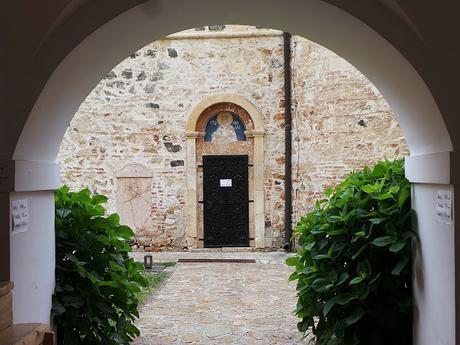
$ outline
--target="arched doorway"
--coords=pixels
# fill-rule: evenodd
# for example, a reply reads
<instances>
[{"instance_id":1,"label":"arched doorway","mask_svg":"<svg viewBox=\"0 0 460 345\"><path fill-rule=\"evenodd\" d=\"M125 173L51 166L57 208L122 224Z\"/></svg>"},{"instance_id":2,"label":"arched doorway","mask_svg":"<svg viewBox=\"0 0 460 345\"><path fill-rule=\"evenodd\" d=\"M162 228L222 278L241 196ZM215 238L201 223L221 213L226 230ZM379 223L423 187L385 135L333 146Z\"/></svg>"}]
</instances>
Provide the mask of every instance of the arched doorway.
<instances>
[{"instance_id":1,"label":"arched doorway","mask_svg":"<svg viewBox=\"0 0 460 345\"><path fill-rule=\"evenodd\" d=\"M231 94L217 94L204 99L192 110L187 123L187 205L188 225L187 232L189 245L197 247L206 246L206 230L210 230L214 219L211 211L205 209L212 200L206 200L212 193L205 193L206 183L204 161L206 156L221 156L222 160L226 156L238 155L247 157L247 167L242 169L247 172L246 191L240 191L246 196L244 200L247 205L242 212L235 211L234 220L242 224L243 228L247 228L247 240L237 241L233 245L240 246L248 246L260 248L265 248L264 191L264 128L262 118L258 110L247 100L242 96ZM221 116L230 116L233 129L228 137L218 138L219 128L223 127ZM225 192L229 188L234 188L230 176L219 182L227 186L216 186L216 193ZM216 159L209 168L218 163ZM237 229L228 229L231 233ZM216 245L220 242L210 241ZM231 246L231 239L227 246Z\"/></svg>"},{"instance_id":2,"label":"arched doorway","mask_svg":"<svg viewBox=\"0 0 460 345\"><path fill-rule=\"evenodd\" d=\"M11 243L11 269L13 278L17 280L16 301L39 300L45 312L51 301L54 262L52 237L53 223L53 198L51 190L59 185L58 170L54 162L60 141L71 118L86 95L112 66L137 48L168 33L195 26L208 21L251 23L279 28L308 37L338 53L356 66L378 87L397 115L413 156L408 161L408 176L414 184L414 207L418 212L417 221L423 256L418 258L416 291L418 314L415 327L419 344L430 344L438 342L453 343L455 336L455 268L454 225L440 225L436 220L433 204L437 189L453 189L453 179L450 173L452 144L451 139L435 101L424 82L406 59L383 38L355 18L330 5L315 1L294 1L287 7L281 2L272 1L247 3L243 1L221 2L203 1L186 4L180 1L148 2L124 13L97 30L71 52L55 71L43 90L19 138L12 139L17 143L14 157L8 156L2 166L4 191L13 192L11 198L29 197L31 207L40 206L39 211L30 220L36 231L24 242ZM29 267L22 262L21 255L25 249L30 253L45 253L39 266ZM31 281L29 273L35 269L42 273L39 281ZM41 287L35 295L29 293L33 288L33 283ZM9 221L8 212L4 213L5 229Z\"/></svg>"}]
</instances>

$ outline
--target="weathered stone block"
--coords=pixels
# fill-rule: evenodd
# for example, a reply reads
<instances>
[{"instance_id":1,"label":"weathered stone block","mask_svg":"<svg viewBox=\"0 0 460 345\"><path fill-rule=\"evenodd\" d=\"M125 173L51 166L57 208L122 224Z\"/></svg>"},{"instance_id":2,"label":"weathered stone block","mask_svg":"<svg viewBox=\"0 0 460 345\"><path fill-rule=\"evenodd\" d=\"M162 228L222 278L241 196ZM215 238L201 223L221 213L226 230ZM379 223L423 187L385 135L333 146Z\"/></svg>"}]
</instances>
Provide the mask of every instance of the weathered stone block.
<instances>
[{"instance_id":1,"label":"weathered stone block","mask_svg":"<svg viewBox=\"0 0 460 345\"><path fill-rule=\"evenodd\" d=\"M127 79L131 79L132 77L132 70L130 69L125 69L127 70L123 70L122 73L122 77Z\"/></svg>"},{"instance_id":2,"label":"weathered stone block","mask_svg":"<svg viewBox=\"0 0 460 345\"><path fill-rule=\"evenodd\" d=\"M171 167L185 166L184 165L184 160L174 160L170 162Z\"/></svg>"},{"instance_id":3,"label":"weathered stone block","mask_svg":"<svg viewBox=\"0 0 460 345\"><path fill-rule=\"evenodd\" d=\"M166 148L168 151L169 152L175 153L180 151L182 150L182 146L178 144L174 144L170 142L165 142L164 144Z\"/></svg>"},{"instance_id":4,"label":"weathered stone block","mask_svg":"<svg viewBox=\"0 0 460 345\"><path fill-rule=\"evenodd\" d=\"M176 58L178 55L176 49L172 48L168 48L168 53L169 57L174 58Z\"/></svg>"},{"instance_id":5,"label":"weathered stone block","mask_svg":"<svg viewBox=\"0 0 460 345\"><path fill-rule=\"evenodd\" d=\"M210 31L222 31L224 30L226 26L221 24L218 24L214 25L209 25L208 27Z\"/></svg>"}]
</instances>

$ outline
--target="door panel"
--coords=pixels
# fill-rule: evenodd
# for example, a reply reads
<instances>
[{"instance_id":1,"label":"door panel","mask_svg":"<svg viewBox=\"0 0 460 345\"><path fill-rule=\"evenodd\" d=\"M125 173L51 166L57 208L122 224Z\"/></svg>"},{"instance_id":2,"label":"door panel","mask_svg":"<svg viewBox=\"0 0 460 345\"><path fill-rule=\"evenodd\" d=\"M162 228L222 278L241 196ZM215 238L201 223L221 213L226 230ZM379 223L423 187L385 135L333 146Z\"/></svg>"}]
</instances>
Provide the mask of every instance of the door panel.
<instances>
[{"instance_id":1,"label":"door panel","mask_svg":"<svg viewBox=\"0 0 460 345\"><path fill-rule=\"evenodd\" d=\"M235 156L203 156L203 178L204 200L204 247L210 247L241 246L249 246L249 219L248 196L248 156L242 155Z\"/></svg>"}]
</instances>

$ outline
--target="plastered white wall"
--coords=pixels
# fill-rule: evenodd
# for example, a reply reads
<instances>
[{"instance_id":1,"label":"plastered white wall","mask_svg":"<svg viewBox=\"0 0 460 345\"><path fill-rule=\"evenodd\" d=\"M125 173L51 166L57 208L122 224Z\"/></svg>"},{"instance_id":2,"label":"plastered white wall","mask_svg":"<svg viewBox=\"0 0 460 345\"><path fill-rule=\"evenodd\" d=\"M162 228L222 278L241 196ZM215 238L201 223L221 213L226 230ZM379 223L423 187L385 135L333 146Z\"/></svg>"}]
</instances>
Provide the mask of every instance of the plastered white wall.
<instances>
[{"instance_id":1,"label":"plastered white wall","mask_svg":"<svg viewBox=\"0 0 460 345\"><path fill-rule=\"evenodd\" d=\"M54 290L55 247L54 224L54 195L52 191L39 191L41 192L10 193L10 201L24 199L28 201L29 215L29 224L28 231L23 233L11 234L10 241L10 255L11 279L15 285L13 292L13 313L14 323L50 323L51 298Z\"/></svg>"},{"instance_id":2,"label":"plastered white wall","mask_svg":"<svg viewBox=\"0 0 460 345\"><path fill-rule=\"evenodd\" d=\"M454 226L439 223L436 218L435 198L437 190L454 190L452 185L442 185L414 184L412 190L412 205L416 213L416 225L420 240L417 246L414 263L415 270L414 285L414 295L416 306L414 322L414 343L418 345L455 345L455 286L454 281L455 277L454 254Z\"/></svg>"}]
</instances>

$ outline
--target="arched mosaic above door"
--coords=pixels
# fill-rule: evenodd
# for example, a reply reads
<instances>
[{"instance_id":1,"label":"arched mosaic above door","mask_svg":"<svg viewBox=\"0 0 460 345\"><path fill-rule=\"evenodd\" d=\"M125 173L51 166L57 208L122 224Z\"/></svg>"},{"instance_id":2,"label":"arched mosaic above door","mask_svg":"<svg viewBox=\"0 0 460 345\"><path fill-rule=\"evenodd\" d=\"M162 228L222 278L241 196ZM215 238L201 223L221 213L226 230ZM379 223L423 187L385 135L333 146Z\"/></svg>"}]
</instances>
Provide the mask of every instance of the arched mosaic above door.
<instances>
[{"instance_id":1,"label":"arched mosaic above door","mask_svg":"<svg viewBox=\"0 0 460 345\"><path fill-rule=\"evenodd\" d=\"M245 134L246 128L244 123L236 113L229 111L222 111L217 113L208 120L205 127L205 131L204 142L217 142L242 141L246 141L247 139Z\"/></svg>"}]
</instances>

